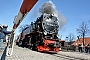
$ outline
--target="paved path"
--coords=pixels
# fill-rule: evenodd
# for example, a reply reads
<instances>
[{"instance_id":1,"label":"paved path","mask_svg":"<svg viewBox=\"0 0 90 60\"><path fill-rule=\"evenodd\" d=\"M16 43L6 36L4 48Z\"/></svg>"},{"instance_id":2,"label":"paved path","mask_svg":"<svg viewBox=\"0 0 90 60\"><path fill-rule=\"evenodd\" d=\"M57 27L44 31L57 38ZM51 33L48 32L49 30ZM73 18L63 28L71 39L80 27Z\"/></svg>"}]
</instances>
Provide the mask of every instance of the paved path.
<instances>
[{"instance_id":1,"label":"paved path","mask_svg":"<svg viewBox=\"0 0 90 60\"><path fill-rule=\"evenodd\" d=\"M77 52L62 52L62 51L56 54L52 54L42 53L34 51L31 50L27 48L23 48L16 46L14 46L14 52L12 56L10 57L6 57L6 60L86 60L90 60L89 57L90 59L89 55L90 57L90 54L81 53Z\"/></svg>"},{"instance_id":2,"label":"paved path","mask_svg":"<svg viewBox=\"0 0 90 60\"><path fill-rule=\"evenodd\" d=\"M48 53L50 54L46 53L42 53L30 50L31 49L23 48L15 46L14 48L14 52L12 56L10 57L6 57L7 60L72 60L70 59L76 60L80 60L78 58L70 57L58 54L52 54Z\"/></svg>"},{"instance_id":3,"label":"paved path","mask_svg":"<svg viewBox=\"0 0 90 60\"><path fill-rule=\"evenodd\" d=\"M4 55L6 54L6 47L2 54L4 56L0 56L2 57L2 60L90 60L90 56L89 58L90 54L83 53L75 52L64 52L62 51L56 54L40 53L40 52L33 51L27 48L17 47L19 46L14 46L14 51L12 56L8 56Z\"/></svg>"}]
</instances>

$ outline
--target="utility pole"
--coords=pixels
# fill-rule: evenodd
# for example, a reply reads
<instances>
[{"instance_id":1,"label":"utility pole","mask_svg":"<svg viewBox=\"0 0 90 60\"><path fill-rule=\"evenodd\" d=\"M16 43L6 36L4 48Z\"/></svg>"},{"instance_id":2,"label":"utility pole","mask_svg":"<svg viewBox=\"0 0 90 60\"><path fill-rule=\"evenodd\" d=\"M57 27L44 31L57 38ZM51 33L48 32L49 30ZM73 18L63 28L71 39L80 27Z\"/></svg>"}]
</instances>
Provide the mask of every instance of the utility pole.
<instances>
[{"instance_id":1,"label":"utility pole","mask_svg":"<svg viewBox=\"0 0 90 60\"><path fill-rule=\"evenodd\" d=\"M67 46L69 42L68 41L68 37L66 37L67 42Z\"/></svg>"},{"instance_id":2,"label":"utility pole","mask_svg":"<svg viewBox=\"0 0 90 60\"><path fill-rule=\"evenodd\" d=\"M84 45L84 35L85 33L83 31L83 47Z\"/></svg>"}]
</instances>

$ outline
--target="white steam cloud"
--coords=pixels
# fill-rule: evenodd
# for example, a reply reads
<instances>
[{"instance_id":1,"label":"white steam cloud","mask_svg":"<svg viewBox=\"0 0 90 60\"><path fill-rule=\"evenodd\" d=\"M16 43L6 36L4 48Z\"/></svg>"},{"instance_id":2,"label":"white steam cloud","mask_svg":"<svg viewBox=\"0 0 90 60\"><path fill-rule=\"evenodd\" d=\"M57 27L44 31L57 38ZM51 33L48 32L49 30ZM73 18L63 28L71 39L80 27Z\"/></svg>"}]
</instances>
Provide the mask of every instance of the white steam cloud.
<instances>
[{"instance_id":1,"label":"white steam cloud","mask_svg":"<svg viewBox=\"0 0 90 60\"><path fill-rule=\"evenodd\" d=\"M54 14L54 16L56 16L59 20L59 27L60 29L64 26L66 22L66 18L60 13L56 10L56 6L54 5L52 1L47 1L49 2L45 2L41 7L39 11L43 14L45 13L50 14Z\"/></svg>"}]
</instances>

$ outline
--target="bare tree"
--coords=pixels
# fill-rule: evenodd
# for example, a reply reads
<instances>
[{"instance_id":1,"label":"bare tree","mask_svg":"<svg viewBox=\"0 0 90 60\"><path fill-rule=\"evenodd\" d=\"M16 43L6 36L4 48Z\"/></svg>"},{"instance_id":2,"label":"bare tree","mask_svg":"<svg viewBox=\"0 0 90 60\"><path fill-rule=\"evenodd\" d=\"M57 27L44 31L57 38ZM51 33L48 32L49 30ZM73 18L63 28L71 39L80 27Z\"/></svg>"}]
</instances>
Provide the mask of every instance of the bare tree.
<instances>
[{"instance_id":1,"label":"bare tree","mask_svg":"<svg viewBox=\"0 0 90 60\"><path fill-rule=\"evenodd\" d=\"M90 23L90 20L87 21Z\"/></svg>"},{"instance_id":2,"label":"bare tree","mask_svg":"<svg viewBox=\"0 0 90 60\"><path fill-rule=\"evenodd\" d=\"M74 40L75 39L75 35L72 33L71 32L68 36L68 41L70 42L70 46L71 44Z\"/></svg>"},{"instance_id":3,"label":"bare tree","mask_svg":"<svg viewBox=\"0 0 90 60\"><path fill-rule=\"evenodd\" d=\"M81 36L82 34L83 40L83 46L84 44L84 39L85 35L89 32L88 24L87 26L86 22L83 21L79 27L80 28L75 29L77 30L77 34L78 32Z\"/></svg>"},{"instance_id":4,"label":"bare tree","mask_svg":"<svg viewBox=\"0 0 90 60\"><path fill-rule=\"evenodd\" d=\"M88 20L89 30L90 30L90 20ZM90 35L90 31L89 32L89 37Z\"/></svg>"}]
</instances>

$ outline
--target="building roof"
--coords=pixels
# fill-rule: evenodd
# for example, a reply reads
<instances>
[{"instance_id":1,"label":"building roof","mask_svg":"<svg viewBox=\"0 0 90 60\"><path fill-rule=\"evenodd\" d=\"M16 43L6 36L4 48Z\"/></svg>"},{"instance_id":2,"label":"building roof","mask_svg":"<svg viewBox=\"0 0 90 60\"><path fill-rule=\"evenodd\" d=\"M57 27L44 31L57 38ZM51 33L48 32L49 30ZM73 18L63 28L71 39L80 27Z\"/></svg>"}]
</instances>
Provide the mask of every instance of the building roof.
<instances>
[{"instance_id":1,"label":"building roof","mask_svg":"<svg viewBox=\"0 0 90 60\"><path fill-rule=\"evenodd\" d=\"M65 40L60 40L60 42L65 42Z\"/></svg>"},{"instance_id":2,"label":"building roof","mask_svg":"<svg viewBox=\"0 0 90 60\"><path fill-rule=\"evenodd\" d=\"M81 39L78 39L71 45L78 46L78 44L82 44L83 42L83 38L79 38ZM84 38L84 44L90 44L90 37L86 37L88 38Z\"/></svg>"}]
</instances>

